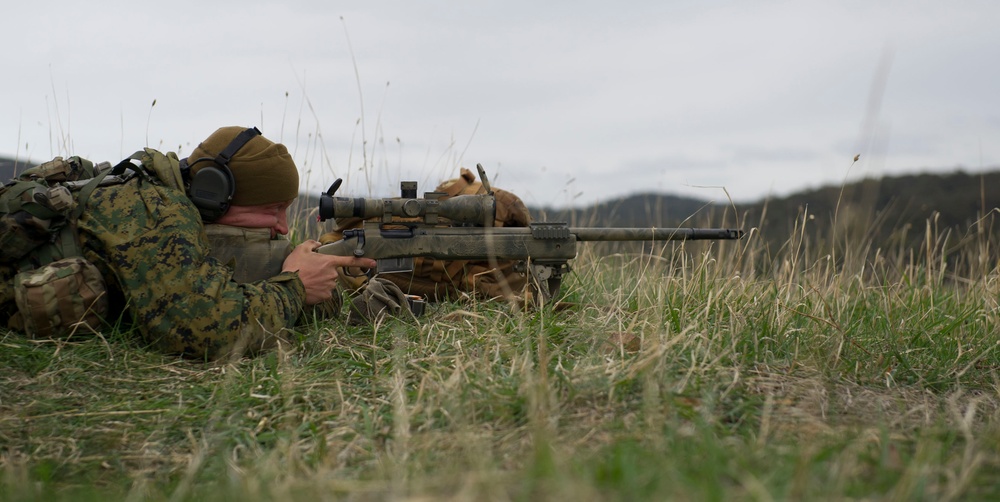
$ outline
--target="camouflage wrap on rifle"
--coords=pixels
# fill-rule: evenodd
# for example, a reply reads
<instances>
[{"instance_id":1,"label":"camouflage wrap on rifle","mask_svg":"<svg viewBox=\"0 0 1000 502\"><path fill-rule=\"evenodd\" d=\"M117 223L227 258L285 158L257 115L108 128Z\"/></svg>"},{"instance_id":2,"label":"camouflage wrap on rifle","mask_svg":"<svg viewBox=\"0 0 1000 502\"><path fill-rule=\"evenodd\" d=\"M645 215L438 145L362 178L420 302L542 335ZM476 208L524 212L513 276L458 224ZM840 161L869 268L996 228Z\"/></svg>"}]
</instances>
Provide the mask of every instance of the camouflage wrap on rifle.
<instances>
[{"instance_id":1,"label":"camouflage wrap on rifle","mask_svg":"<svg viewBox=\"0 0 1000 502\"><path fill-rule=\"evenodd\" d=\"M504 298L510 300L519 299L528 283L525 275L514 270L515 263L508 260L443 260L430 258L416 257L413 261L413 269L409 272L382 275L381 278L396 284L405 293L421 296L432 301L460 298L464 295L470 295L483 299ZM527 227L532 221L529 210L518 196L506 190L494 188L494 227ZM461 167L459 177L447 180L438 185L435 191L443 195L442 200L462 195L483 195L488 191L470 170ZM360 217L338 220L338 229L320 236L320 242L327 244L342 239L344 230L360 228L364 222ZM342 270L340 277L341 286L349 291L361 291L369 281L359 270Z\"/></svg>"}]
</instances>

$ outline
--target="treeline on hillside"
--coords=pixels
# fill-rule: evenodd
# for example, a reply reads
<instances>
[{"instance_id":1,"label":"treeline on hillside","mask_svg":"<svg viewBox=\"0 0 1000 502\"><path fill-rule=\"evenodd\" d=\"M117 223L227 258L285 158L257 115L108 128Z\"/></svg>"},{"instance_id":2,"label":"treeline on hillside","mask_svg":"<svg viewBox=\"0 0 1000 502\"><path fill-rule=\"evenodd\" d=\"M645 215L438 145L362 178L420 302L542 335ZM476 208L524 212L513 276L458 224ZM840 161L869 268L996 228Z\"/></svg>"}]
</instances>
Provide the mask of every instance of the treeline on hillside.
<instances>
[{"instance_id":1,"label":"treeline on hillside","mask_svg":"<svg viewBox=\"0 0 1000 502\"><path fill-rule=\"evenodd\" d=\"M20 172L32 166L27 164L25 160L16 161L12 159L0 157L0 179L4 183L14 178Z\"/></svg>"},{"instance_id":2,"label":"treeline on hillside","mask_svg":"<svg viewBox=\"0 0 1000 502\"><path fill-rule=\"evenodd\" d=\"M970 240L1000 237L996 211L1000 206L1000 172L972 173L958 171L947 174L924 174L867 179L843 186L831 186L744 206L740 209L747 225L759 227L763 238L775 249L789 240L794 232L803 230L818 239L842 238L848 241L871 244L872 249L899 247L910 248L924 244L929 236L933 240L941 240L945 251L954 251Z\"/></svg>"},{"instance_id":3,"label":"treeline on hillside","mask_svg":"<svg viewBox=\"0 0 1000 502\"><path fill-rule=\"evenodd\" d=\"M659 227L681 227L702 226L710 221L721 221L721 217L725 215L727 207L699 199L665 194L644 193L604 202L578 209L529 208L535 220L568 222L571 226ZM733 207L728 207L729 226L735 225Z\"/></svg>"},{"instance_id":4,"label":"treeline on hillside","mask_svg":"<svg viewBox=\"0 0 1000 502\"><path fill-rule=\"evenodd\" d=\"M747 230L754 229L764 249L763 260L780 255L782 249L793 243L804 242L816 248L863 247L872 250L907 250L924 251L929 237L945 255L955 255L986 242L992 243L990 260L997 260L997 242L1000 238L1000 171L977 173L958 171L946 174L922 174L866 179L841 186L830 186L748 204L714 204L699 200L668 195L642 194L606 202L585 208L568 210L532 209L533 216L551 221L567 221L586 226L688 227L693 226L729 227L736 226Z\"/></svg>"}]
</instances>

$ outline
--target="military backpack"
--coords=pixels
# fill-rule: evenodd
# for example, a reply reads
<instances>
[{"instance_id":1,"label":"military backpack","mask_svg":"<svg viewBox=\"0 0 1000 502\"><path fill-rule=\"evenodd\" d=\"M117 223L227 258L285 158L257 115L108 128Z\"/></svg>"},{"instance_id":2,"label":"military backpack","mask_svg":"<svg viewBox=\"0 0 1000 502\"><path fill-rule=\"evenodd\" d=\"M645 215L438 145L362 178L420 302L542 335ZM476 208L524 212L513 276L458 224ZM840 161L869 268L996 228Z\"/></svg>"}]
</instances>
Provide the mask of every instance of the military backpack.
<instances>
[{"instance_id":1,"label":"military backpack","mask_svg":"<svg viewBox=\"0 0 1000 502\"><path fill-rule=\"evenodd\" d=\"M102 276L95 266L83 258L76 226L90 196L97 187L122 183L137 175L176 186L181 184L176 155L146 148L113 167L107 162L97 164L77 156L66 158L59 157L27 170L0 188L0 308L14 301L17 310L4 312L10 318L0 325L16 329L36 338L65 338L75 333L97 331L108 310L107 290Z\"/></svg>"}]
</instances>

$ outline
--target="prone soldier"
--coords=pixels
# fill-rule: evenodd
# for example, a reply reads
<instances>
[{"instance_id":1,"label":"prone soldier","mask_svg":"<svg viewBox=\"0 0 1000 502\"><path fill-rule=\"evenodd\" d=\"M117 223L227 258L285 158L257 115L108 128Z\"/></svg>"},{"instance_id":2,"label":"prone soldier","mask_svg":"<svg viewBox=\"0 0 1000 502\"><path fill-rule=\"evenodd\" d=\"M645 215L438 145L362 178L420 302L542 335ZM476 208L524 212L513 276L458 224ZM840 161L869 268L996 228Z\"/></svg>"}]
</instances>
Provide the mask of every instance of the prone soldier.
<instances>
[{"instance_id":1,"label":"prone soldier","mask_svg":"<svg viewBox=\"0 0 1000 502\"><path fill-rule=\"evenodd\" d=\"M263 137L256 128L222 127L210 135L185 160L146 148L146 155L169 160L166 171L152 175L148 169L124 162L113 171L125 182L97 185L82 201L73 225L80 255L95 268L104 284L102 317L107 320L122 319L134 326L147 342L165 352L206 359L252 355L276 346L284 340L308 307L331 301L336 291L339 267L373 267L373 259L329 256L313 252L321 243L309 239L290 250L274 276L243 282L234 281L233 271L212 256L206 224L266 233L272 239L288 233L287 209L298 194L298 171L286 147ZM9 318L3 323L14 329L24 327L26 312L13 301L30 295L15 293L14 274L25 267L3 266L0 293L0 312Z\"/></svg>"}]
</instances>

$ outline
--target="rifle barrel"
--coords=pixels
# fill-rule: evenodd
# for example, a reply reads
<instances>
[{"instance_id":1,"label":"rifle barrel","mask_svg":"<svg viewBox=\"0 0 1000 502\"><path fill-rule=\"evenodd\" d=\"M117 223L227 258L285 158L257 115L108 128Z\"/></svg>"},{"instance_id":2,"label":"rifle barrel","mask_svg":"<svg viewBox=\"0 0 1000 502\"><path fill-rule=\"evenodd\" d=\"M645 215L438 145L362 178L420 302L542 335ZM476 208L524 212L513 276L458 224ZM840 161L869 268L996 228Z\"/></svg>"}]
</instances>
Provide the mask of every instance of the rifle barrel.
<instances>
[{"instance_id":1,"label":"rifle barrel","mask_svg":"<svg viewBox=\"0 0 1000 502\"><path fill-rule=\"evenodd\" d=\"M676 240L734 239L740 239L743 234L743 230L716 228L601 228L575 227L570 229L570 233L574 234L578 241L653 241Z\"/></svg>"}]
</instances>

